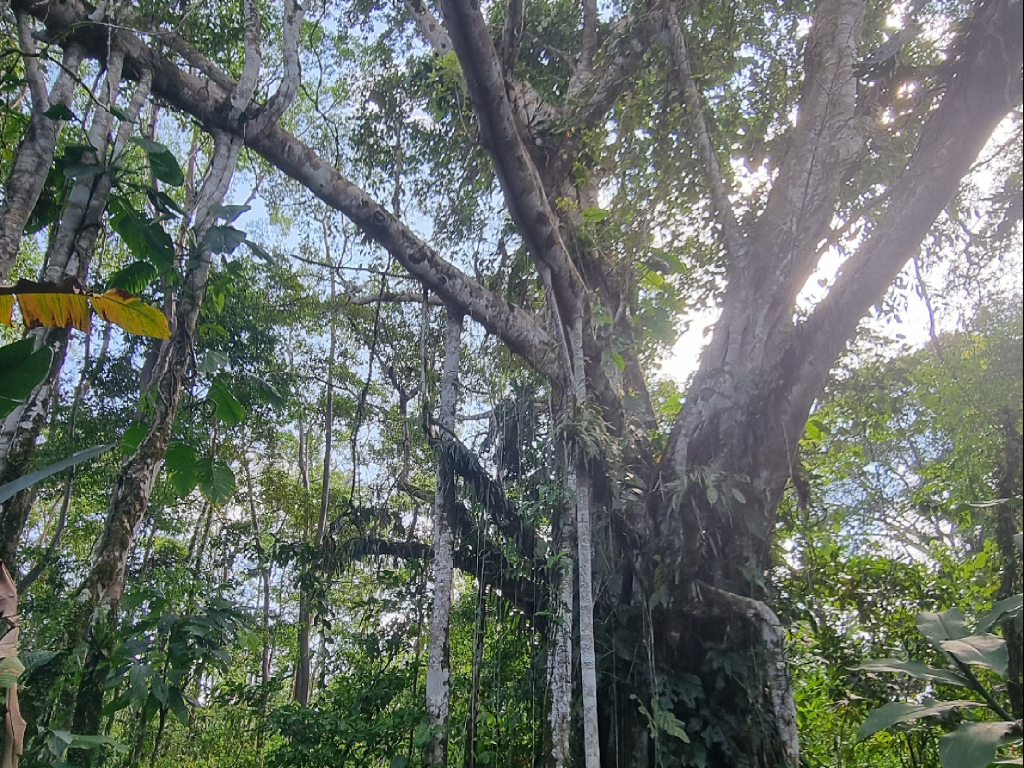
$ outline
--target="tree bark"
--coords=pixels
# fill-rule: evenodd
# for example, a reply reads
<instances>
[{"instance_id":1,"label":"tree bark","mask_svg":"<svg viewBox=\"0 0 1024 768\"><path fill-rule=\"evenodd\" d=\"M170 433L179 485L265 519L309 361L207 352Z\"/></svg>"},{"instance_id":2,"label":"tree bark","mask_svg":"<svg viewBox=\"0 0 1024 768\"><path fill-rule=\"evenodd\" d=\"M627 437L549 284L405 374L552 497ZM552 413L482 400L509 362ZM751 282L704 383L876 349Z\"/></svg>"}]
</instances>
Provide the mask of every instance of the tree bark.
<instances>
[{"instance_id":1,"label":"tree bark","mask_svg":"<svg viewBox=\"0 0 1024 768\"><path fill-rule=\"evenodd\" d=\"M82 282L86 280L102 227L102 219L111 190L113 171L119 167L122 153L134 128L134 124L149 92L148 78L143 77L127 107L126 118L119 127L113 146L108 148L108 136L113 117L109 109L115 105L120 77L122 58L112 52L102 92L96 97L97 104L88 135L93 162L109 164L113 170L75 181L55 231L50 240L40 278L43 282L56 283L72 278ZM49 373L24 403L15 408L7 417L0 432L0 481L9 481L28 471L35 456L36 443L45 424L67 355L71 332L63 327L29 331L38 346L47 345L54 351ZM16 555L22 532L35 500L35 489L26 489L4 503L0 525L0 556L12 572L17 573Z\"/></svg>"},{"instance_id":2,"label":"tree bark","mask_svg":"<svg viewBox=\"0 0 1024 768\"><path fill-rule=\"evenodd\" d=\"M437 477L434 512L434 597L429 640L426 685L426 706L432 736L424 748L424 763L429 766L446 766L448 757L448 726L450 695L450 661L449 632L452 595L455 480L449 453L455 430L461 350L462 318L449 309L446 322L445 349L438 422L439 436Z\"/></svg>"},{"instance_id":3,"label":"tree bark","mask_svg":"<svg viewBox=\"0 0 1024 768\"><path fill-rule=\"evenodd\" d=\"M69 108L83 54L80 46L70 45L64 50L61 70L47 95L43 74L35 57L35 45L27 17L18 12L19 43L27 54L24 61L33 101L33 107L27 132L18 149L5 187L3 201L0 205L0 283L6 282L17 257L24 230L43 189L54 158L58 137L64 122L44 116L45 111L59 104Z\"/></svg>"}]
</instances>

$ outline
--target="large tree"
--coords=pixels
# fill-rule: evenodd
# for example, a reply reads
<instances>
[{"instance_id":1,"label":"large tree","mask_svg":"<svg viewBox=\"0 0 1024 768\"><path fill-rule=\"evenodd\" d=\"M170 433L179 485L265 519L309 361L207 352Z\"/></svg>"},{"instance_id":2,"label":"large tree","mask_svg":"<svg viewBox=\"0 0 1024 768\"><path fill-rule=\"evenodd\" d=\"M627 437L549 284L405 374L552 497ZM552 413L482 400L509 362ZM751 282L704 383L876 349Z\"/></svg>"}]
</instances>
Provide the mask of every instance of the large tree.
<instances>
[{"instance_id":1,"label":"large tree","mask_svg":"<svg viewBox=\"0 0 1024 768\"><path fill-rule=\"evenodd\" d=\"M365 190L417 169L403 169L401 130L390 135L391 156L365 151L356 162L319 152L278 122L299 87L297 42L314 45L316 34L300 36L301 8L287 1L283 13L283 77L261 68L260 38L278 34L254 2L243 2L241 35L232 25L219 51L188 12L53 0L13 0L14 11L36 18L48 43L107 63L115 51L123 79L147 82L153 97L233 146L237 141L349 219L457 317L474 320L530 369L550 394L563 513L548 517L560 566L545 570L540 538L478 460L452 439L449 414L440 419L438 452L494 516L502 539L479 546L525 563L520 571L480 568L480 575L550 630L550 754L555 765L568 765L574 752L589 764L798 766L799 750L782 633L766 588L776 514L810 410L860 320L879 302L950 202L1000 123L1021 104L1023 3L1017 0L907 7L859 0L818 0L813 7L641 2L611 6L514 0L485 8L471 0L442 0L434 10L418 0L382 9L412 21L434 53L416 55L396 73L406 89L432 88L416 117L450 132L415 163L484 192L493 172L508 225L495 248L507 258L460 268L449 238L458 226L438 222L433 245L417 233L420 222L402 219L398 183L390 211ZM699 295L712 292L721 312L678 412L664 430L647 389L657 345L654 321L676 308L667 297L676 289ZM162 430L134 500L119 483L107 527L120 526L116 552L97 551L97 565L115 562L112 579L95 569L88 586L98 594L120 594L125 556L168 439ZM400 126L386 106L395 96L377 89L348 106L365 123ZM824 257L842 264L813 308L797 300ZM582 667L580 727L573 729L573 655ZM380 23L380 8L363 6L331 18ZM614 657L638 660L626 678L611 671ZM263 104L256 95L278 79L282 86ZM395 555L401 547L377 541L377 551ZM454 565L473 570L456 545ZM430 711L443 730L446 705ZM294 123L314 135L308 114ZM344 174L365 176L362 187Z\"/></svg>"}]
</instances>

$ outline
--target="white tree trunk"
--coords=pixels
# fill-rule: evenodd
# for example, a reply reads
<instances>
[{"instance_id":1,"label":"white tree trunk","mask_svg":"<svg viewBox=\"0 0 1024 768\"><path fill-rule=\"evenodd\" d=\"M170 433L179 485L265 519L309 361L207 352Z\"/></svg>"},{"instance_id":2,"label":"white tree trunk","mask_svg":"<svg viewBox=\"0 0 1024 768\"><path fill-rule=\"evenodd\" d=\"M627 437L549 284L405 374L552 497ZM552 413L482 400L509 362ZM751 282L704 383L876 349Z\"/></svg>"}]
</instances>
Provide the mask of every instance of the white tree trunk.
<instances>
[{"instance_id":1,"label":"white tree trunk","mask_svg":"<svg viewBox=\"0 0 1024 768\"><path fill-rule=\"evenodd\" d=\"M437 481L434 507L434 601L430 632L426 686L426 706L432 733L424 752L424 763L429 766L445 766L447 761L450 690L449 633L453 572L453 540L452 523L454 500L454 478L446 452L454 434L461 346L462 318L449 312L446 325L444 366L440 402L439 427L440 432Z\"/></svg>"},{"instance_id":2,"label":"white tree trunk","mask_svg":"<svg viewBox=\"0 0 1024 768\"><path fill-rule=\"evenodd\" d=\"M600 763L595 640L593 622L594 605L592 575L591 523L590 498L590 479L585 465L581 461L575 472L576 518L579 583L580 656L581 662L582 692L585 768L600 768Z\"/></svg>"}]
</instances>

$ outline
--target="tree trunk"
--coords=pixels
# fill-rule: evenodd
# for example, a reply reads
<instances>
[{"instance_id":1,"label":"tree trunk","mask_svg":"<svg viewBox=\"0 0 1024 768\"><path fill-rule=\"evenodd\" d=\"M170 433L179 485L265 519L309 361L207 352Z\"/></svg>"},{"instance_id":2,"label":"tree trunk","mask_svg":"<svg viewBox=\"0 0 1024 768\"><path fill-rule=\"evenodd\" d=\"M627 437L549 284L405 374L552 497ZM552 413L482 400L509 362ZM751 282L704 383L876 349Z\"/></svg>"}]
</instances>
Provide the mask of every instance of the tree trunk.
<instances>
[{"instance_id":1,"label":"tree trunk","mask_svg":"<svg viewBox=\"0 0 1024 768\"><path fill-rule=\"evenodd\" d=\"M332 265L330 277L331 284L330 297L330 340L327 367L324 456L323 463L321 497L318 519L314 540L314 550L319 551L323 544L330 504L330 489L332 470L332 457L334 414L334 381L333 377L337 338L334 315L334 306L336 299L336 280L328 242L328 230L324 225L325 248ZM303 590L300 597L298 636L298 655L295 682L295 700L303 707L308 706L311 689L311 658L310 637L312 618L310 606L311 598L307 590Z\"/></svg>"},{"instance_id":2,"label":"tree trunk","mask_svg":"<svg viewBox=\"0 0 1024 768\"><path fill-rule=\"evenodd\" d=\"M70 105L83 53L77 45L70 45L64 50L61 70L47 95L42 72L35 57L35 42L26 17L17 13L19 41L27 55L23 60L33 102L32 114L26 134L16 154L0 206L0 283L5 283L16 260L25 227L40 196L52 165L62 121L43 116L49 108L60 104L66 107Z\"/></svg>"},{"instance_id":3,"label":"tree trunk","mask_svg":"<svg viewBox=\"0 0 1024 768\"><path fill-rule=\"evenodd\" d=\"M127 560L139 525L143 518L169 442L185 375L192 358L195 344L195 328L211 267L211 254L204 247L193 258L186 277L171 338L162 352L155 381L156 393L154 415L148 432L133 455L126 459L115 482L104 527L94 547L91 567L80 589L80 598L100 607L100 620L113 622L124 588ZM208 175L198 196L193 227L199 244L214 220L211 207L221 203L236 165L240 141L217 133ZM97 734L102 706L104 673L100 661L105 652L92 641L75 708L74 725L76 733ZM92 765L92 754L83 749L76 759L85 766Z\"/></svg>"},{"instance_id":4,"label":"tree trunk","mask_svg":"<svg viewBox=\"0 0 1024 768\"><path fill-rule=\"evenodd\" d=\"M477 741L481 676L482 670L487 612L487 582L478 573L477 584L477 600L471 673L471 686L467 717L463 768L477 768Z\"/></svg>"},{"instance_id":5,"label":"tree trunk","mask_svg":"<svg viewBox=\"0 0 1024 768\"><path fill-rule=\"evenodd\" d=\"M58 283L70 278L85 282L95 252L112 184L112 173L106 172L96 176L75 180L58 225L49 243L40 279L45 282ZM47 344L54 352L48 376L36 387L27 400L9 414L0 433L0 482L11 480L29 471L35 455L36 443L49 415L51 400L59 386L59 378L67 356L70 332L64 328L30 330L38 348ZM88 136L94 163L108 162L116 169L149 91L149 80L144 77L128 105L126 119L121 123L108 161L108 137L113 117L108 108L114 106L118 90L122 57L112 53L104 86L98 97ZM4 503L0 525L0 556L12 571L16 574L16 555L22 532L35 500L35 489L26 489Z\"/></svg>"},{"instance_id":6,"label":"tree trunk","mask_svg":"<svg viewBox=\"0 0 1024 768\"><path fill-rule=\"evenodd\" d=\"M424 751L424 763L429 766L446 766L448 755L448 723L450 696L450 662L449 633L453 572L453 538L455 495L455 478L449 454L454 435L459 382L459 368L461 352L462 317L449 310L447 315L444 362L439 409L438 467L434 511L434 601L431 621L426 684L426 707L432 733Z\"/></svg>"},{"instance_id":7,"label":"tree trunk","mask_svg":"<svg viewBox=\"0 0 1024 768\"><path fill-rule=\"evenodd\" d=\"M998 505L996 512L996 536L1003 562L1001 581L997 596L1001 600L1022 592L1021 553L1014 541L1014 534L1019 535L1021 526L1019 507L1015 508L1012 499L1021 497L1021 477L1024 442L1016 427L1016 415L1008 411L1004 416L1003 432L1004 436L1004 463L997 489L998 496L1006 500ZM1006 681L1013 717L1018 721L1024 718L1024 687L1022 677L1024 669L1024 634L1020 629L1020 621L1006 618L1001 625L1003 637L1007 644L1008 660Z\"/></svg>"}]
</instances>

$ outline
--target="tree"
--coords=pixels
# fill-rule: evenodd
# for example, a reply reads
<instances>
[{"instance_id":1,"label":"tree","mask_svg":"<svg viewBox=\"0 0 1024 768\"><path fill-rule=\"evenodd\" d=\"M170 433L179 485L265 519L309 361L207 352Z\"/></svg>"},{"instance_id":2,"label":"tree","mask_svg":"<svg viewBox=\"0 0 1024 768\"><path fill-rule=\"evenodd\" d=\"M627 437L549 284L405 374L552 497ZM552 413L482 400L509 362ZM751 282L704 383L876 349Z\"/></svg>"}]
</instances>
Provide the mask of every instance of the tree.
<instances>
[{"instance_id":1,"label":"tree","mask_svg":"<svg viewBox=\"0 0 1024 768\"><path fill-rule=\"evenodd\" d=\"M301 7L284 2L280 88L262 105L254 96L277 76L261 72L261 39L275 36L254 2L243 2L242 24L229 25L231 51L208 46L178 9L94 10L77 1L13 0L14 11L36 19L52 42L103 62L115 50L126 80L151 80L152 95L237 150L241 144L350 220L428 293L495 336L548 395L558 501L537 522L552 538L553 559L523 508L469 451L453 462L475 502L488 511L498 532L476 546L518 566L480 574L552 632L549 667L552 764L568 765L573 751L604 764L798 765L799 751L781 628L766 585L777 511L811 407L862 317L880 300L953 198L993 133L1022 97L1021 0L995 0L934 10L934 34L883 75L857 67L890 11L859 0L819 0L809 13L798 3L770 9L641 3L599 11L597 4L509 2L488 10L468 0L441 0L437 11L411 0L403 8L437 56L410 55L406 104L385 88L370 91L361 106L366 136L350 169L299 139L279 122L299 89L300 42L315 47L336 18L325 5L315 31L303 28ZM356 172L402 201L402 179L432 164L443 177L479 184L476 201L455 190L432 200L478 224L492 203L509 222L497 242L498 262L457 265L460 220L435 225L435 245L343 173ZM125 559L166 447L184 361L161 390L163 406L135 463L125 464L88 587L98 600L119 598ZM658 348L657 323L672 325L677 291L705 297L710 289L722 312L677 414L660 430L645 371ZM798 300L826 250L844 259L824 298L807 311ZM452 133L407 164L404 146L417 140L413 108ZM571 715L573 641L582 654L582 726L573 737ZM620 682L598 662L620 654L646 661ZM177 327L193 330L199 302L182 301ZM376 19L399 9L375 6L353 10L354 20ZM192 339L171 340L175 361L187 360ZM394 54L368 45L367 71ZM493 173L498 194L484 194ZM392 129L385 143L372 133Z\"/></svg>"}]
</instances>

